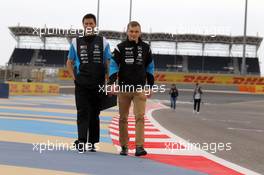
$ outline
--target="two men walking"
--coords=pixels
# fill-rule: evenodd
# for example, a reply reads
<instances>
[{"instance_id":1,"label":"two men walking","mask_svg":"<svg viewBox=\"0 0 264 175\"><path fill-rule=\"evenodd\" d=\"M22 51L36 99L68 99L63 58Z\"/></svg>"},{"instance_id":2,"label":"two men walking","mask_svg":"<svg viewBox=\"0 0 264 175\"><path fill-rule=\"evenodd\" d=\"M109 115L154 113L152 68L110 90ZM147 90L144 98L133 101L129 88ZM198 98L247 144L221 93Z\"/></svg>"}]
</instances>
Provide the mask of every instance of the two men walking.
<instances>
[{"instance_id":1,"label":"two men walking","mask_svg":"<svg viewBox=\"0 0 264 175\"><path fill-rule=\"evenodd\" d=\"M118 92L119 110L120 117L119 122L119 140L122 149L120 155L128 155L128 116L131 103L133 101L136 121L135 125L136 129L136 156L146 155L147 153L144 148L144 119L146 100L151 94L146 95L145 91L139 92L134 89L140 86L144 88L147 84L150 90L154 83L154 64L152 58L150 46L141 40L141 28L139 22L133 21L127 25L127 39L116 46L112 57L109 45L106 39L93 33L74 39L70 47L67 63L67 67L75 83L75 91L77 115L78 140L75 141L75 145L79 152L84 152L87 141L91 146L90 151L95 151L95 143L99 143L100 129L99 125L100 101L102 95L99 91L99 87L105 85L105 79L107 70L109 70L109 79L108 84L114 87L117 80L119 86L129 87L122 91ZM90 27L93 31L96 26L96 20L95 16L91 14L87 14L82 19L84 30Z\"/></svg>"}]
</instances>

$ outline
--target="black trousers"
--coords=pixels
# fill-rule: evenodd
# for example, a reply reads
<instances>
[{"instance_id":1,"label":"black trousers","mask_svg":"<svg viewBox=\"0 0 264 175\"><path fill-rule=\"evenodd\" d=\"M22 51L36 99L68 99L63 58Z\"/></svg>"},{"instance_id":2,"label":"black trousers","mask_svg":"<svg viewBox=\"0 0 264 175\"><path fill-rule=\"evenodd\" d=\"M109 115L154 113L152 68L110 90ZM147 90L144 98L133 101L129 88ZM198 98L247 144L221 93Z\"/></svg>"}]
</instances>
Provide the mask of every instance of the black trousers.
<instances>
[{"instance_id":1,"label":"black trousers","mask_svg":"<svg viewBox=\"0 0 264 175\"><path fill-rule=\"evenodd\" d=\"M200 107L201 99L194 99L194 110L198 112L200 111Z\"/></svg>"},{"instance_id":2,"label":"black trousers","mask_svg":"<svg viewBox=\"0 0 264 175\"><path fill-rule=\"evenodd\" d=\"M77 110L77 121L78 135L78 139L80 142L87 143L87 137L89 132L88 144L89 143L93 143L91 144L97 143L99 142L100 134L100 122L99 117L100 111L99 106L100 96L101 96L98 88L91 88L84 85L76 84L75 82L75 98Z\"/></svg>"}]
</instances>

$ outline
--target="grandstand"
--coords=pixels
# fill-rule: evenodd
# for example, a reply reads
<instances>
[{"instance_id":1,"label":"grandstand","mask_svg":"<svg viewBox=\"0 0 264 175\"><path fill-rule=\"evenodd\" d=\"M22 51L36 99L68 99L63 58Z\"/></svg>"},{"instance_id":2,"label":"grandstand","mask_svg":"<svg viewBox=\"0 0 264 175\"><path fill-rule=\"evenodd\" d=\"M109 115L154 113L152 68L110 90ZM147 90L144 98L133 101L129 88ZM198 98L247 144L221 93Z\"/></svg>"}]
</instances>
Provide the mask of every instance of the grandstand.
<instances>
[{"instance_id":1,"label":"grandstand","mask_svg":"<svg viewBox=\"0 0 264 175\"><path fill-rule=\"evenodd\" d=\"M156 68L157 70L162 71L206 73L228 74L239 75L242 61L243 36L206 35L184 34L152 33L143 33L142 38L151 45ZM15 27L9 27L11 34L17 42L17 45L12 54L9 60L8 65L12 72L17 72L10 78L14 79L15 74L17 78L24 79L29 78L32 74L31 70L45 70L45 73L49 72L56 73L59 68L65 67L68 49L71 39L78 36L77 31L82 34L82 30L48 28L43 28L25 27L17 26ZM258 55L258 50L262 42L262 38L249 36L246 39L246 66L248 75L260 75L260 69ZM117 43L125 39L127 35L123 32L109 31L100 31L100 35L104 36L109 40L112 50Z\"/></svg>"}]
</instances>

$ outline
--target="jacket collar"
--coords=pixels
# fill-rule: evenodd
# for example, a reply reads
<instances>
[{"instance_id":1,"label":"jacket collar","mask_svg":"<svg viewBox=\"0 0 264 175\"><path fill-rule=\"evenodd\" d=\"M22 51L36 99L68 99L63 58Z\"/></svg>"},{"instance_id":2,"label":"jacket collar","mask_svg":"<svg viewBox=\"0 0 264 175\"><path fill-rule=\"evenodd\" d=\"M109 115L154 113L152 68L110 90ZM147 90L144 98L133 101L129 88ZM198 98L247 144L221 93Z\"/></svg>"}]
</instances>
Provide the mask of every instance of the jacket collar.
<instances>
[{"instance_id":1,"label":"jacket collar","mask_svg":"<svg viewBox=\"0 0 264 175\"><path fill-rule=\"evenodd\" d=\"M83 36L84 40L87 42L91 42L95 39L96 35L85 35L87 36Z\"/></svg>"},{"instance_id":2,"label":"jacket collar","mask_svg":"<svg viewBox=\"0 0 264 175\"><path fill-rule=\"evenodd\" d=\"M126 41L131 44L136 45L140 44L142 41L141 37L139 37L138 42L137 44L135 41L129 41L128 36L126 40Z\"/></svg>"}]
</instances>

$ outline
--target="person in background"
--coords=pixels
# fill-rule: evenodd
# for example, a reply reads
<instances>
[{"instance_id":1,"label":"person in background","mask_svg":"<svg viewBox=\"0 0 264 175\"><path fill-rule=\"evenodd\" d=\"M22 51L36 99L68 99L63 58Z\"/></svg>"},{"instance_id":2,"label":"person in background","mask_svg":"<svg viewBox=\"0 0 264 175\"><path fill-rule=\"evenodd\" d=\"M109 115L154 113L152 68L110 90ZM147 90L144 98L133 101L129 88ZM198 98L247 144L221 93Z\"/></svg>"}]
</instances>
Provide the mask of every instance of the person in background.
<instances>
[{"instance_id":1,"label":"person in background","mask_svg":"<svg viewBox=\"0 0 264 175\"><path fill-rule=\"evenodd\" d=\"M193 97L194 105L193 113L195 113L199 114L200 110L201 97L203 93L201 89L201 86L197 83L194 89Z\"/></svg>"},{"instance_id":2,"label":"person in background","mask_svg":"<svg viewBox=\"0 0 264 175\"><path fill-rule=\"evenodd\" d=\"M172 84L169 94L170 94L171 108L175 110L176 110L176 103L178 95L179 95L178 90L175 84Z\"/></svg>"}]
</instances>

